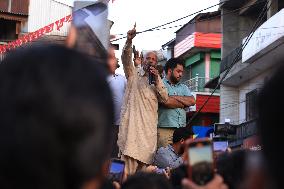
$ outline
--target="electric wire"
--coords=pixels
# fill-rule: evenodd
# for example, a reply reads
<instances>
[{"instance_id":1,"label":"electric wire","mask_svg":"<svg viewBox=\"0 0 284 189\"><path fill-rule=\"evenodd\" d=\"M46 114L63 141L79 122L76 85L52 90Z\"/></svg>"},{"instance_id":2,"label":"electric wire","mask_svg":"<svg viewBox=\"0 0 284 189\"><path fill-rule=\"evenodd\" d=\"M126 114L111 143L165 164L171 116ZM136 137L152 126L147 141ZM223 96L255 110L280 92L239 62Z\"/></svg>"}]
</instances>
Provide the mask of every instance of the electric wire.
<instances>
[{"instance_id":1,"label":"electric wire","mask_svg":"<svg viewBox=\"0 0 284 189\"><path fill-rule=\"evenodd\" d=\"M257 19L244 43L242 46L243 47L239 49L237 54L229 67L226 71L225 73L212 92L208 97L201 107L200 107L198 111L194 113L194 114L190 119L188 122L189 126L192 122L205 106L213 95L217 89L222 83L230 71L231 69L237 61L239 57L242 52L246 47L248 43L252 37L256 30L260 25L262 20L271 6L272 4L271 2L269 6L267 6L269 2L270 1L267 1Z\"/></svg>"}]
</instances>

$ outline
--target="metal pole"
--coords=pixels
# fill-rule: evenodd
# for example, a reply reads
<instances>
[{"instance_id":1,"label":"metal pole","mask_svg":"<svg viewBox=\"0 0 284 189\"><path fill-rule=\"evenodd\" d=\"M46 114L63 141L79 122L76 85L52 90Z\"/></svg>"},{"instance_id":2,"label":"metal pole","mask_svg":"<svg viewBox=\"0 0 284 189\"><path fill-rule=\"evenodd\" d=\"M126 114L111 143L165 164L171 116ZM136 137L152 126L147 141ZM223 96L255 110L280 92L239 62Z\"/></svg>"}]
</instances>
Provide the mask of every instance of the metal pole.
<instances>
[{"instance_id":1,"label":"metal pole","mask_svg":"<svg viewBox=\"0 0 284 189\"><path fill-rule=\"evenodd\" d=\"M198 86L199 74L197 72L195 82L195 91L198 92Z\"/></svg>"}]
</instances>

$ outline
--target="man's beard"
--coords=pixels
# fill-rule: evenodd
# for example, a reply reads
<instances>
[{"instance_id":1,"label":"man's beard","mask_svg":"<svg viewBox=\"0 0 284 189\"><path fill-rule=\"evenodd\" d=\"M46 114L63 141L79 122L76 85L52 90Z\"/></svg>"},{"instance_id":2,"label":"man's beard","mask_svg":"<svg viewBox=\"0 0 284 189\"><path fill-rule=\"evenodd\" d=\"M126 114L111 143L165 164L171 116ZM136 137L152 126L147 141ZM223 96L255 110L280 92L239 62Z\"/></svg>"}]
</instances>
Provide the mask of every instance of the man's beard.
<instances>
[{"instance_id":1,"label":"man's beard","mask_svg":"<svg viewBox=\"0 0 284 189\"><path fill-rule=\"evenodd\" d=\"M179 81L180 80L176 78L173 74L173 72L170 77L170 79L173 84L177 84Z\"/></svg>"},{"instance_id":2,"label":"man's beard","mask_svg":"<svg viewBox=\"0 0 284 189\"><path fill-rule=\"evenodd\" d=\"M185 147L186 146L182 145L181 146L178 152L178 155L182 155L184 153Z\"/></svg>"}]
</instances>

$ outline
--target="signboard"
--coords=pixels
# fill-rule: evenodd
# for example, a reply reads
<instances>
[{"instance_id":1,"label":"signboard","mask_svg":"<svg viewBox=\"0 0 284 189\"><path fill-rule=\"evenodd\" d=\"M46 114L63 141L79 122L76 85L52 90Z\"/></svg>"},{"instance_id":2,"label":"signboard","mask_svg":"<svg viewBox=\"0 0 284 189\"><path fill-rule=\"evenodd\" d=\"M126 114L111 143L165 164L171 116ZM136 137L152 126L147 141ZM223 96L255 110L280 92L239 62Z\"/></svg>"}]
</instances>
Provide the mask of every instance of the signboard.
<instances>
[{"instance_id":1,"label":"signboard","mask_svg":"<svg viewBox=\"0 0 284 189\"><path fill-rule=\"evenodd\" d=\"M228 146L228 141L214 141L213 143L213 147L214 151L220 151L225 152L227 150Z\"/></svg>"},{"instance_id":2,"label":"signboard","mask_svg":"<svg viewBox=\"0 0 284 189\"><path fill-rule=\"evenodd\" d=\"M244 49L242 53L242 62L246 62L255 55L279 39L283 37L284 37L284 9L283 9L273 16L258 28L255 32L245 48ZM246 37L243 41L243 45L246 40L247 38Z\"/></svg>"}]
</instances>

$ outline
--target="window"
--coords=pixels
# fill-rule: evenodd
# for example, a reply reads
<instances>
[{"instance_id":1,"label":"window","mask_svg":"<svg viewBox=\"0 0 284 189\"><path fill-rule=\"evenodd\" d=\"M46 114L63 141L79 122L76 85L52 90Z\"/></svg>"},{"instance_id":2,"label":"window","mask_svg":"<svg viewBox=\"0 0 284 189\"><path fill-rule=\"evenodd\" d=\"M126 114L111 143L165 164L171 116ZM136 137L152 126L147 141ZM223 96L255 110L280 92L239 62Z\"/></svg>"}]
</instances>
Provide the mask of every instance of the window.
<instances>
[{"instance_id":1,"label":"window","mask_svg":"<svg viewBox=\"0 0 284 189\"><path fill-rule=\"evenodd\" d=\"M257 98L258 90L256 89L246 94L246 121L249 121L257 118Z\"/></svg>"},{"instance_id":2,"label":"window","mask_svg":"<svg viewBox=\"0 0 284 189\"><path fill-rule=\"evenodd\" d=\"M16 23L17 22L8 20L0 19L1 30L0 31L0 40L4 42L9 42L9 41L17 39L16 28Z\"/></svg>"}]
</instances>

